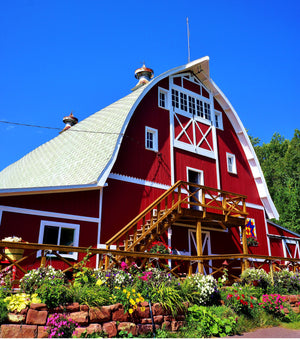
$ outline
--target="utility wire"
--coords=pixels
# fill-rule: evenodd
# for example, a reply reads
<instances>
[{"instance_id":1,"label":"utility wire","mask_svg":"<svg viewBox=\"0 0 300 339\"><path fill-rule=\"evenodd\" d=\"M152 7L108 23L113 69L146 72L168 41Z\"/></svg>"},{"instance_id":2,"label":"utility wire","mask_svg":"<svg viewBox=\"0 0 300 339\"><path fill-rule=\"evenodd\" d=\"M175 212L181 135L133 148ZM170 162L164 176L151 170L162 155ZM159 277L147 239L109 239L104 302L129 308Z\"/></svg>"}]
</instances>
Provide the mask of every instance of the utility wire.
<instances>
[{"instance_id":1,"label":"utility wire","mask_svg":"<svg viewBox=\"0 0 300 339\"><path fill-rule=\"evenodd\" d=\"M0 123L3 123L15 125L29 127L42 128L47 129L58 130L62 131L62 128L53 127L36 125L32 124L27 124L14 122L4 121L0 120ZM75 132L93 133L100 134L121 135L123 135L123 133L109 132L98 131L84 130L68 129L68 131Z\"/></svg>"}]
</instances>

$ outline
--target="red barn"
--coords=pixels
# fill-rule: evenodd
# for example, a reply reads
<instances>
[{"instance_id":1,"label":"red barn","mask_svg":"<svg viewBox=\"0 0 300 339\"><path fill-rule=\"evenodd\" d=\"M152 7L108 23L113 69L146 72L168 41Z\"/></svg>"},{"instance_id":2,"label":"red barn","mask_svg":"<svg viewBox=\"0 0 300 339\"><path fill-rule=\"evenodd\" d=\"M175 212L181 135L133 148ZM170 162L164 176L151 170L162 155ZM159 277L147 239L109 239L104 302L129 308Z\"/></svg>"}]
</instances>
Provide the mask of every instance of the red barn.
<instances>
[{"instance_id":1,"label":"red barn","mask_svg":"<svg viewBox=\"0 0 300 339\"><path fill-rule=\"evenodd\" d=\"M250 253L291 257L299 257L299 235L268 221L279 216L272 201L259 163L241 120L229 101L210 77L208 56L166 72L154 78L152 70L144 66L135 72L138 83L127 96L97 112L79 123L72 115L65 117L66 127L57 137L42 145L2 171L0 175L0 239L15 235L33 243L39 243L104 248L107 241L179 180L190 183L190 189L194 194L186 203L186 208L200 213L195 219L174 219L169 222L166 242L180 254L199 254L197 248L195 220L202 222L200 234L203 243L202 254L241 253L243 249L239 224L229 225L227 220L222 220L217 216L221 211L212 211L216 217L210 217L209 222L205 222L204 208L200 201L203 189L194 190L200 185L215 189L210 198L217 204L223 199L221 193L234 192L242 198L246 195L245 206L247 212L246 229L247 236L257 240L258 246L249 248ZM76 252L61 255L77 260ZM210 193L204 189L206 195L202 204ZM240 221L240 226L244 226L245 222Z\"/></svg>"}]
</instances>

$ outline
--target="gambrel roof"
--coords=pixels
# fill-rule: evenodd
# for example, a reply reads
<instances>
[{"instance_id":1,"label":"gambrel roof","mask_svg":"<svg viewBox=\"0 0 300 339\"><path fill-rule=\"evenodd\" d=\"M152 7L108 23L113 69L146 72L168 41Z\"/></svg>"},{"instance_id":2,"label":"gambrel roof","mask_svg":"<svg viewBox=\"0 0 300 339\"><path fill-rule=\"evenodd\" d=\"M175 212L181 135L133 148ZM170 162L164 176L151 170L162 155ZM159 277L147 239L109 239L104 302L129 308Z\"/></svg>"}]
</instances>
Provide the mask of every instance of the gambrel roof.
<instances>
[{"instance_id":1,"label":"gambrel roof","mask_svg":"<svg viewBox=\"0 0 300 339\"><path fill-rule=\"evenodd\" d=\"M268 214L269 218L278 218L278 213L271 199L257 158L247 134L237 114L226 97L210 78L209 73L209 57L204 57L161 74L147 84L137 89L125 97L95 113L66 131L32 151L16 162L4 169L0 174L0 195L8 194L73 189L86 189L104 186L111 169L115 161L125 132L129 122L137 106L152 87L166 77L185 71L192 71L199 79L213 94L224 110L233 126L243 148L248 161L262 201Z\"/></svg>"}]
</instances>

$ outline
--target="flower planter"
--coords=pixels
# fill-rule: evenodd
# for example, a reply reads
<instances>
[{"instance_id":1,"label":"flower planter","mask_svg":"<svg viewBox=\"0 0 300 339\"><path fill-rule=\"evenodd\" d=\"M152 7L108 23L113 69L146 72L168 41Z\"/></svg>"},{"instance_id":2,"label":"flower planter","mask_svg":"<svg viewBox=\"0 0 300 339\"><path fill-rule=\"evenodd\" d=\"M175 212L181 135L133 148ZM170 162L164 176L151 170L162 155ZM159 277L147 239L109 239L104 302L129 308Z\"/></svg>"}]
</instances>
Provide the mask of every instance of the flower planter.
<instances>
[{"instance_id":1,"label":"flower planter","mask_svg":"<svg viewBox=\"0 0 300 339\"><path fill-rule=\"evenodd\" d=\"M11 260L15 261L19 260L23 257L24 251L24 249L18 249L14 248L14 249L5 248L5 253Z\"/></svg>"}]
</instances>

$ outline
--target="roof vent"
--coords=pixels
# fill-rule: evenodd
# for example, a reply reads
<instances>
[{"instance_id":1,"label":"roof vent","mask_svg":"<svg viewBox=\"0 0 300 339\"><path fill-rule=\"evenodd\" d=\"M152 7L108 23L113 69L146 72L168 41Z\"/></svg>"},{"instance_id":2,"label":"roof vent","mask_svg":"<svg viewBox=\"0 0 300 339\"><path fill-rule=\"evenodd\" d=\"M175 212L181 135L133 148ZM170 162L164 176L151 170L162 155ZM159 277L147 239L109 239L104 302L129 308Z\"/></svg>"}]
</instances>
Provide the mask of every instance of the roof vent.
<instances>
[{"instance_id":1,"label":"roof vent","mask_svg":"<svg viewBox=\"0 0 300 339\"><path fill-rule=\"evenodd\" d=\"M135 78L139 79L138 80L138 82L136 85L132 90L132 91L146 84L152 79L154 75L154 71L151 69L146 67L144 63L143 66L135 71Z\"/></svg>"},{"instance_id":2,"label":"roof vent","mask_svg":"<svg viewBox=\"0 0 300 339\"><path fill-rule=\"evenodd\" d=\"M69 116L65 116L63 119L64 124L65 122L65 126L64 129L59 133L61 133L67 130L73 126L74 125L78 123L78 120L75 116L74 118L72 111Z\"/></svg>"}]
</instances>

